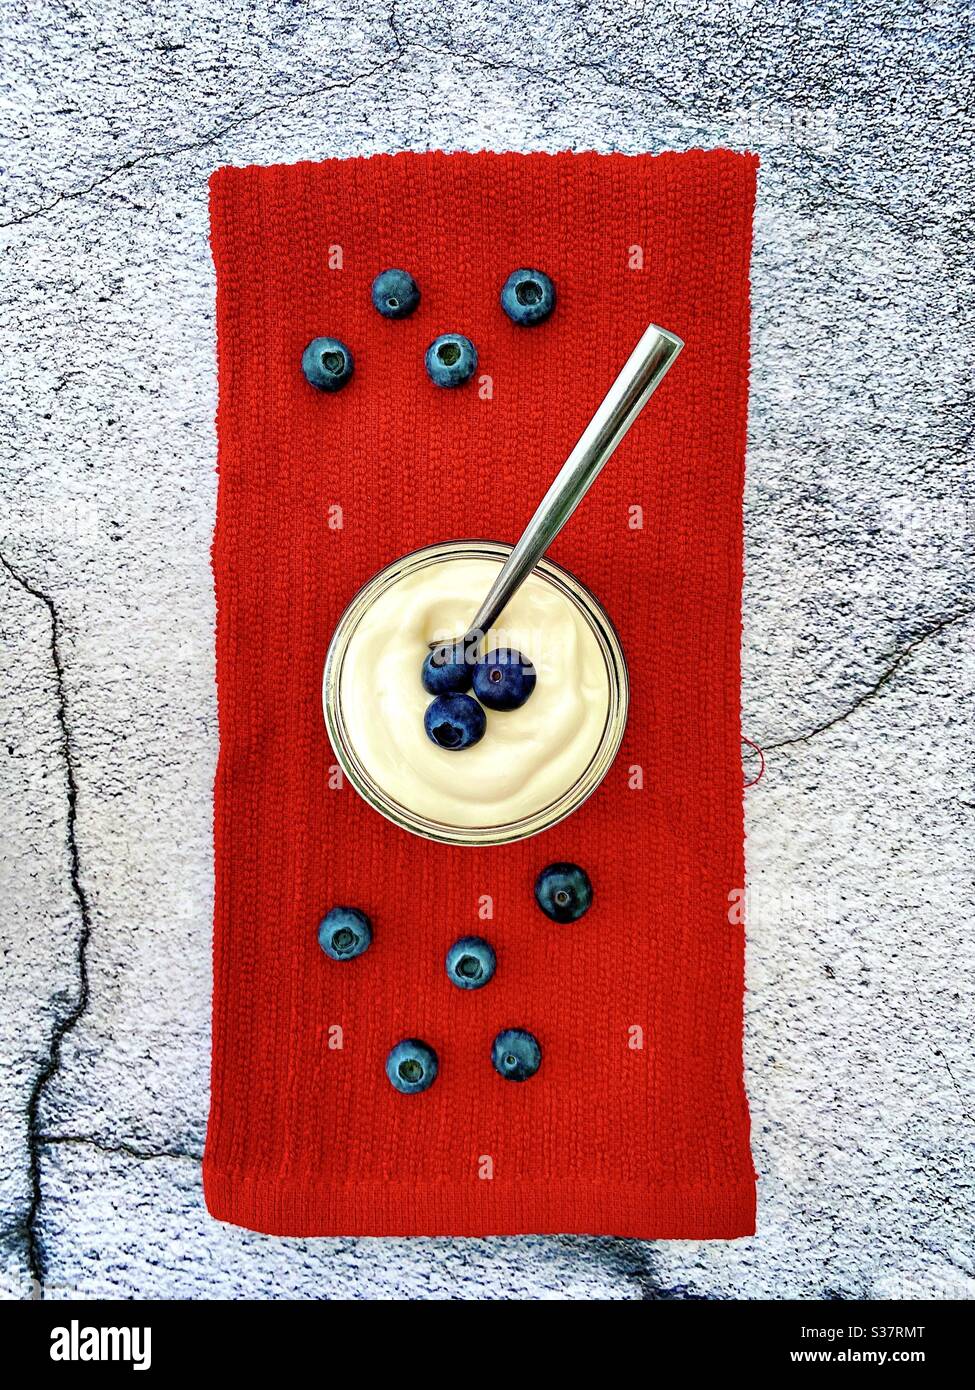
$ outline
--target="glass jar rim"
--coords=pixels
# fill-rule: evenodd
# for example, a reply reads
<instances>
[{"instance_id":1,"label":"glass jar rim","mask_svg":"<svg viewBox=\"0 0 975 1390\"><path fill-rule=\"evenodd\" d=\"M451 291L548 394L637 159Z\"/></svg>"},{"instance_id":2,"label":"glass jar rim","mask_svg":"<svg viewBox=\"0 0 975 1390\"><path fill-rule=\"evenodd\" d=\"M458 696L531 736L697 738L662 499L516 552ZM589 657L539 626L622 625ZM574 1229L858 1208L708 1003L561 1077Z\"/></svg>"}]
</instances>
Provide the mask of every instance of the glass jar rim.
<instances>
[{"instance_id":1,"label":"glass jar rim","mask_svg":"<svg viewBox=\"0 0 975 1390\"><path fill-rule=\"evenodd\" d=\"M569 816L597 789L613 764L623 738L629 707L628 673L620 639L604 608L586 586L565 568L545 557L532 572L555 586L581 611L596 639L606 666L609 697L605 723L598 746L585 770L574 783L549 804L518 819L491 826L456 826L420 815L390 796L363 766L349 740L342 711L341 684L344 656L357 624L374 599L402 577L443 560L481 558L503 562L513 547L501 542L471 539L441 542L419 548L387 564L357 591L336 625L325 658L322 697L326 728L335 757L355 791L377 812L406 831L440 843L491 846L510 843L542 832Z\"/></svg>"}]
</instances>

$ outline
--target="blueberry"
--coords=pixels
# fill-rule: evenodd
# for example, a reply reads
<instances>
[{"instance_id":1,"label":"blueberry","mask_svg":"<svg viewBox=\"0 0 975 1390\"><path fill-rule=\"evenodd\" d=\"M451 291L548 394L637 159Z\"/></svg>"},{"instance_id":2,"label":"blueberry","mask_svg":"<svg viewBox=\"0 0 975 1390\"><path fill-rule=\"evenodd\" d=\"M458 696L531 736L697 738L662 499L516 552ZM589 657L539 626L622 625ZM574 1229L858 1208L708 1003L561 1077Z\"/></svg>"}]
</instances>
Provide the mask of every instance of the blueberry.
<instances>
[{"instance_id":1,"label":"blueberry","mask_svg":"<svg viewBox=\"0 0 975 1390\"><path fill-rule=\"evenodd\" d=\"M546 320L554 309L556 301L555 287L551 279L541 271L530 269L519 269L510 274L501 291L501 303L505 312L514 323L524 326L533 326Z\"/></svg>"},{"instance_id":2,"label":"blueberry","mask_svg":"<svg viewBox=\"0 0 975 1390\"><path fill-rule=\"evenodd\" d=\"M465 659L465 650L462 644L443 644L429 652L424 661L421 673L422 686L432 695L468 691L473 681L473 664Z\"/></svg>"},{"instance_id":3,"label":"blueberry","mask_svg":"<svg viewBox=\"0 0 975 1390\"><path fill-rule=\"evenodd\" d=\"M518 708L528 700L536 686L536 672L532 662L515 649L497 648L484 656L474 667L473 686L475 695L488 708L498 710L510 710Z\"/></svg>"},{"instance_id":4,"label":"blueberry","mask_svg":"<svg viewBox=\"0 0 975 1390\"><path fill-rule=\"evenodd\" d=\"M387 1076L396 1090L404 1094L415 1094L427 1090L437 1078L438 1060L436 1053L428 1044L416 1039L406 1039L395 1045L388 1055L385 1066Z\"/></svg>"},{"instance_id":5,"label":"blueberry","mask_svg":"<svg viewBox=\"0 0 975 1390\"><path fill-rule=\"evenodd\" d=\"M589 910L593 900L593 886L588 876L582 868L572 863L558 862L548 866L539 873L534 888L536 900L542 911L554 921L565 923L577 920Z\"/></svg>"},{"instance_id":6,"label":"blueberry","mask_svg":"<svg viewBox=\"0 0 975 1390\"><path fill-rule=\"evenodd\" d=\"M335 906L327 914L318 927L318 939L321 947L329 957L335 960L348 960L360 955L368 949L372 940L371 923L365 913L353 907Z\"/></svg>"},{"instance_id":7,"label":"blueberry","mask_svg":"<svg viewBox=\"0 0 975 1390\"><path fill-rule=\"evenodd\" d=\"M354 368L353 356L347 346L337 339L326 337L321 337L312 340L306 347L302 356L302 369L309 384L319 390L332 393L339 390L351 378Z\"/></svg>"},{"instance_id":8,"label":"blueberry","mask_svg":"<svg viewBox=\"0 0 975 1390\"><path fill-rule=\"evenodd\" d=\"M452 983L464 990L480 989L489 982L495 973L496 957L494 950L488 942L479 937L464 937L455 942L447 952L445 964L448 976Z\"/></svg>"},{"instance_id":9,"label":"blueberry","mask_svg":"<svg viewBox=\"0 0 975 1390\"><path fill-rule=\"evenodd\" d=\"M541 1063L542 1055L540 1045L532 1034L520 1029L507 1029L498 1034L492 1046L492 1063L496 1071L505 1079L515 1081L524 1081L536 1073Z\"/></svg>"},{"instance_id":10,"label":"blueberry","mask_svg":"<svg viewBox=\"0 0 975 1390\"><path fill-rule=\"evenodd\" d=\"M427 372L433 384L443 387L456 387L469 380L477 369L478 359L476 350L468 338L458 334L446 334L435 339L426 350L425 363Z\"/></svg>"},{"instance_id":11,"label":"blueberry","mask_svg":"<svg viewBox=\"0 0 975 1390\"><path fill-rule=\"evenodd\" d=\"M388 269L381 272L373 282L371 294L373 305L382 316L392 319L402 319L413 313L420 301L420 291L413 277L406 271L399 269Z\"/></svg>"},{"instance_id":12,"label":"blueberry","mask_svg":"<svg viewBox=\"0 0 975 1390\"><path fill-rule=\"evenodd\" d=\"M428 707L424 716L424 729L432 741L445 750L458 751L476 744L483 737L486 726L486 716L480 705L467 694L455 692L437 696Z\"/></svg>"}]
</instances>

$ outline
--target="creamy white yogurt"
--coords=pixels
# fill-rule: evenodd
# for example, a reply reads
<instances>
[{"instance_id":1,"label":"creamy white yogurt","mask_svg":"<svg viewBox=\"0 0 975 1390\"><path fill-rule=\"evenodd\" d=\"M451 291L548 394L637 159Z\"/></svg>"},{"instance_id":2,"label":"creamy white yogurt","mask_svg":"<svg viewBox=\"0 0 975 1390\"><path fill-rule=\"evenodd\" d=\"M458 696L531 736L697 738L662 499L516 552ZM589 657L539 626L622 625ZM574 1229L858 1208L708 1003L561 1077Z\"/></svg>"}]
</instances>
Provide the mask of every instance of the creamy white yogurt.
<instances>
[{"instance_id":1,"label":"creamy white yogurt","mask_svg":"<svg viewBox=\"0 0 975 1390\"><path fill-rule=\"evenodd\" d=\"M457 827L491 827L517 821L548 806L575 784L598 750L610 707L609 677L601 648L583 612L563 592L537 573L529 577L509 605L485 646L516 648L536 667L537 683L529 700L516 711L487 711L487 731L478 745L459 751L442 750L426 736L422 718L431 698L421 685L420 670L430 642L463 632L500 569L500 560L460 557L441 560L399 578L373 601L351 634L342 662L340 694L348 741L371 778L391 797L416 815Z\"/></svg>"}]
</instances>

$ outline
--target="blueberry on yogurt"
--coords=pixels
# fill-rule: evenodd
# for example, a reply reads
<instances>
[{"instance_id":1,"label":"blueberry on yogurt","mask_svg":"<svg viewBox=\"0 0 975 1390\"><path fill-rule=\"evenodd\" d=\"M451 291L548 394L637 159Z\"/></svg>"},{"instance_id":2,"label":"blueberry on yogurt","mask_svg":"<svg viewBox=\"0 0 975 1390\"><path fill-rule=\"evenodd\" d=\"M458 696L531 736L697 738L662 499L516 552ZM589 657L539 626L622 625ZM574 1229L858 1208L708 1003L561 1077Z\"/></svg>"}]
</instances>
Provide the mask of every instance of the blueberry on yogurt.
<instances>
[{"instance_id":1,"label":"blueberry on yogurt","mask_svg":"<svg viewBox=\"0 0 975 1390\"><path fill-rule=\"evenodd\" d=\"M519 708L529 699L536 685L536 671L531 661L520 652L511 648L498 648L489 652L475 665L473 679L474 695L489 709L506 711Z\"/></svg>"},{"instance_id":2,"label":"blueberry on yogurt","mask_svg":"<svg viewBox=\"0 0 975 1390\"><path fill-rule=\"evenodd\" d=\"M354 359L348 347L338 339L327 337L319 337L311 341L304 350L301 361L303 373L310 385L320 391L333 393L341 389L353 375Z\"/></svg>"},{"instance_id":3,"label":"blueberry on yogurt","mask_svg":"<svg viewBox=\"0 0 975 1390\"><path fill-rule=\"evenodd\" d=\"M540 271L531 269L517 269L509 276L501 290L501 303L505 312L514 323L521 326L533 326L546 320L555 309L556 297L555 287L549 276Z\"/></svg>"},{"instance_id":4,"label":"blueberry on yogurt","mask_svg":"<svg viewBox=\"0 0 975 1390\"><path fill-rule=\"evenodd\" d=\"M447 388L457 387L469 380L477 369L478 359L476 349L468 338L459 334L445 334L435 339L426 350L425 361L427 373L434 385Z\"/></svg>"},{"instance_id":5,"label":"blueberry on yogurt","mask_svg":"<svg viewBox=\"0 0 975 1390\"><path fill-rule=\"evenodd\" d=\"M373 305L380 314L391 319L402 319L413 313L420 301L420 292L415 280L409 273L401 269L392 268L382 271L373 281L371 295Z\"/></svg>"},{"instance_id":6,"label":"blueberry on yogurt","mask_svg":"<svg viewBox=\"0 0 975 1390\"><path fill-rule=\"evenodd\" d=\"M473 678L473 664L467 660L463 645L445 643L429 651L424 661L421 672L421 681L425 690L433 695L470 690Z\"/></svg>"},{"instance_id":7,"label":"blueberry on yogurt","mask_svg":"<svg viewBox=\"0 0 975 1390\"><path fill-rule=\"evenodd\" d=\"M456 692L437 696L428 707L424 716L424 727L428 737L441 748L450 751L458 751L474 745L483 737L486 727L486 715L480 705L467 694Z\"/></svg>"}]
</instances>

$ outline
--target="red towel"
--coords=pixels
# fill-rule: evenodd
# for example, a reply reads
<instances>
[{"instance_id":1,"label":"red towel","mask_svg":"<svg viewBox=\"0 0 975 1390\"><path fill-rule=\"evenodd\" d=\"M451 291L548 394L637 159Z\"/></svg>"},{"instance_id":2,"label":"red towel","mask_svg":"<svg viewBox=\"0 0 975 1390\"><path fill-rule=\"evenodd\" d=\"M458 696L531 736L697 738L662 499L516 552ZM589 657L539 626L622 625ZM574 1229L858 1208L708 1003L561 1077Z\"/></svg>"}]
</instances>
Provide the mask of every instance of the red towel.
<instances>
[{"instance_id":1,"label":"red towel","mask_svg":"<svg viewBox=\"0 0 975 1390\"><path fill-rule=\"evenodd\" d=\"M754 1231L754 1182L742 1072L743 933L736 910L744 877L739 687L742 498L748 374L748 275L756 159L720 151L649 156L409 154L271 168L221 169L212 178L212 244L217 275L219 495L214 549L220 749L215 791L216 874L212 1102L204 1166L206 1201L214 1216L277 1235L575 1232L651 1238L737 1237ZM551 552L597 594L618 627L631 671L632 705L622 750L599 792L560 826L511 846L489 849L434 845L388 824L347 785L333 790L321 704L322 659L337 619L358 588L387 562L427 543L475 535L513 542L606 389L650 320L684 337L686 350ZM593 910L575 925L556 925L538 911L531 892L538 869L558 859L583 865L596 887ZM512 268L544 269L558 286L556 313L536 329L514 327L499 308L499 289ZM424 348L445 330L469 335L491 384L439 390L424 375ZM334 903L361 907L375 926L372 949L351 964L329 961L316 943L317 922ZM397 1094L383 1074L388 1049L405 1036L426 1039L441 1058L438 1081L419 1097ZM303 346L318 334L340 337L356 357L353 381L332 397L309 388L299 367ZM484 934L498 950L496 979L476 993L452 988L442 965L449 944L466 934ZM502 1080L489 1062L493 1036L507 1026L530 1029L544 1049L541 1071L523 1085ZM369 302L372 277L390 265L411 271L423 292L418 312L398 323L380 317ZM483 896L493 899L493 919L478 916Z\"/></svg>"}]
</instances>

